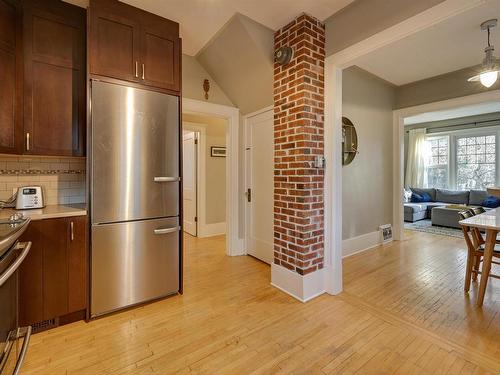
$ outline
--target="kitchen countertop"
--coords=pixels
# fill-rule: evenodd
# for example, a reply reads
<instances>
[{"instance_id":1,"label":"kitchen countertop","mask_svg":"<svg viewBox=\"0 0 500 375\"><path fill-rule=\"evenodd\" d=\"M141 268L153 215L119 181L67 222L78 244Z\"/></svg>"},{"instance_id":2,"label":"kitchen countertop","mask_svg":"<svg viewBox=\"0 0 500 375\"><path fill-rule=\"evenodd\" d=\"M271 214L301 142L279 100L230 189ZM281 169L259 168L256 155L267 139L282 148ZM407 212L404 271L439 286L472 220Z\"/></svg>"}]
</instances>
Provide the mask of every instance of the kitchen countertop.
<instances>
[{"instance_id":1,"label":"kitchen countertop","mask_svg":"<svg viewBox=\"0 0 500 375\"><path fill-rule=\"evenodd\" d=\"M0 219L8 219L12 214L20 212L26 217L30 217L33 221L38 220L56 218L70 217L79 216L83 216L87 215L86 204L80 204L49 205L41 209L15 210L17 209L5 208L0 210Z\"/></svg>"}]
</instances>

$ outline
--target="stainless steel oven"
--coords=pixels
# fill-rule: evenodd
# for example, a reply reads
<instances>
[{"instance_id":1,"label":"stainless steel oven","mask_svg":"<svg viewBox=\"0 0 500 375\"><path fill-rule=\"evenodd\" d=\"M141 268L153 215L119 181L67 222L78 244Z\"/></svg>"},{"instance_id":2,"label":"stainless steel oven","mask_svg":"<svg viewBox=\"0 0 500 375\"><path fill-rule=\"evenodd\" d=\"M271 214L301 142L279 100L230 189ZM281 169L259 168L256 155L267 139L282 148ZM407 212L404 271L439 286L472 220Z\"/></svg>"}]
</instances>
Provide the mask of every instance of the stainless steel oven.
<instances>
[{"instance_id":1,"label":"stainless steel oven","mask_svg":"<svg viewBox=\"0 0 500 375\"><path fill-rule=\"evenodd\" d=\"M22 328L18 326L18 268L30 250L31 242L20 243L16 242L0 259L0 375L18 374L25 357L31 333L31 327L26 327Z\"/></svg>"}]
</instances>

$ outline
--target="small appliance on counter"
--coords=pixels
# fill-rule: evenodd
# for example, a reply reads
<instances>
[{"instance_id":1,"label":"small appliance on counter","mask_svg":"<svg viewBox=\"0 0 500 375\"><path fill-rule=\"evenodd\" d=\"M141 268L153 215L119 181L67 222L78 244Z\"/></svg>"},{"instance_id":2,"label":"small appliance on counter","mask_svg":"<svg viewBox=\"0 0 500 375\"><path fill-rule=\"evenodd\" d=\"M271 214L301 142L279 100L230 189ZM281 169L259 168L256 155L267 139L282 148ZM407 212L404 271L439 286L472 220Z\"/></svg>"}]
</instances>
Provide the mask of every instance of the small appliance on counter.
<instances>
[{"instance_id":1,"label":"small appliance on counter","mask_svg":"<svg viewBox=\"0 0 500 375\"><path fill-rule=\"evenodd\" d=\"M41 186L26 186L24 187L20 187L17 192L16 205L16 209L34 209L41 208L45 207L43 200L43 192Z\"/></svg>"}]
</instances>

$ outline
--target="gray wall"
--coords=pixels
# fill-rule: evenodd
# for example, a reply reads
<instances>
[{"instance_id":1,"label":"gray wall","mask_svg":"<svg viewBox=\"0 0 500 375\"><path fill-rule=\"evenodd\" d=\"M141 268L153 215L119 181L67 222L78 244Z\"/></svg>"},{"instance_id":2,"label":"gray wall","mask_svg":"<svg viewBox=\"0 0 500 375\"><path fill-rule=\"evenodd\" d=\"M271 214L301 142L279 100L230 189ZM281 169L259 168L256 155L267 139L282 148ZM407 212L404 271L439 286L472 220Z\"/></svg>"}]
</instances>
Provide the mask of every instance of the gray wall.
<instances>
[{"instance_id":1,"label":"gray wall","mask_svg":"<svg viewBox=\"0 0 500 375\"><path fill-rule=\"evenodd\" d=\"M500 89L500 80L495 83L490 89L486 88L478 82L468 83L467 79L476 74L480 66L476 66L464 69L401 86L398 87L396 93L396 103L395 107L398 109L408 107L470 95L492 90Z\"/></svg>"},{"instance_id":2,"label":"gray wall","mask_svg":"<svg viewBox=\"0 0 500 375\"><path fill-rule=\"evenodd\" d=\"M385 29L395 25L428 9L444 1L445 0L356 0L330 17L325 21L326 31L326 55L329 56L369 37Z\"/></svg>"},{"instance_id":3,"label":"gray wall","mask_svg":"<svg viewBox=\"0 0 500 375\"><path fill-rule=\"evenodd\" d=\"M347 239L376 231L379 225L392 223L392 129L392 113L395 96L395 88L388 83L356 67L353 67L343 71L343 115L349 118L355 125L358 136L358 145L359 153L351 164L343 167L342 175L343 181L343 239Z\"/></svg>"},{"instance_id":4,"label":"gray wall","mask_svg":"<svg viewBox=\"0 0 500 375\"><path fill-rule=\"evenodd\" d=\"M242 114L251 113L273 104L273 60L274 32L266 27L240 14L236 14L198 54L197 59L214 78L234 104L239 108Z\"/></svg>"},{"instance_id":5,"label":"gray wall","mask_svg":"<svg viewBox=\"0 0 500 375\"><path fill-rule=\"evenodd\" d=\"M197 100L206 101L205 97L204 96L203 83L205 79L209 79L210 83L209 99L207 101L213 103L233 106L233 104L213 78L210 75L200 64L194 57L183 54L182 57L182 93L183 97Z\"/></svg>"}]
</instances>

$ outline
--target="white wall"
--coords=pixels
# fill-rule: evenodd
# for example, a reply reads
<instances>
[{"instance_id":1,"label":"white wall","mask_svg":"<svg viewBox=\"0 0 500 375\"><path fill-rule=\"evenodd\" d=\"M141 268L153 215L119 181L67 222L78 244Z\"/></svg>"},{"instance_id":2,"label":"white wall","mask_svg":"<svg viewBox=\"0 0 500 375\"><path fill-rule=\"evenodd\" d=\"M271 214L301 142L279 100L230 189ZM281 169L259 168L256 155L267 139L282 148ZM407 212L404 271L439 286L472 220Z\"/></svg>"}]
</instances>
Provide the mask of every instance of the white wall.
<instances>
[{"instance_id":1,"label":"white wall","mask_svg":"<svg viewBox=\"0 0 500 375\"><path fill-rule=\"evenodd\" d=\"M204 184L206 195L204 211L206 216L200 221L209 224L225 223L226 219L226 159L224 158L211 156L211 147L214 146L226 147L226 133L227 121L223 119L187 114L183 114L183 122L193 123L205 129L205 149L198 152L204 152L205 160L205 181L199 181L199 185Z\"/></svg>"},{"instance_id":2,"label":"white wall","mask_svg":"<svg viewBox=\"0 0 500 375\"><path fill-rule=\"evenodd\" d=\"M359 153L351 164L343 167L342 175L343 181L343 240L350 239L378 231L379 225L392 223L392 117L392 113L395 97L395 90L392 85L356 67L346 69L343 73L343 115L349 118L356 127L358 138L358 147Z\"/></svg>"}]
</instances>

